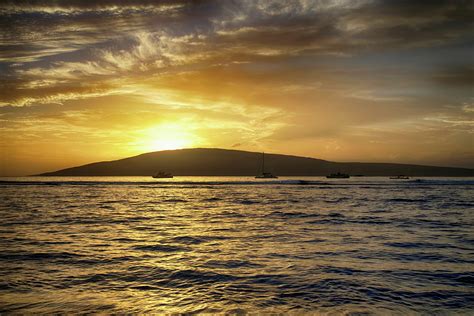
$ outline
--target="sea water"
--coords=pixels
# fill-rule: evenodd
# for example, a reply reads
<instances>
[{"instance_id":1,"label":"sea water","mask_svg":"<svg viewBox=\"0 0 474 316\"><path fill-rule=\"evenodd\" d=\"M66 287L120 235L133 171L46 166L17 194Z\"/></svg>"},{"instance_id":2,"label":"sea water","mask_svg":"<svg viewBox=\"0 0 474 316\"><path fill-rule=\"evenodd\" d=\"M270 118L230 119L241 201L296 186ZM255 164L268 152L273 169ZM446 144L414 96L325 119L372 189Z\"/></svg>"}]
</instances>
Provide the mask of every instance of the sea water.
<instances>
[{"instance_id":1,"label":"sea water","mask_svg":"<svg viewBox=\"0 0 474 316\"><path fill-rule=\"evenodd\" d=\"M430 178L403 180L376 178L329 179L321 178L287 178L266 180L249 178L177 178L164 180L141 177L35 178L2 178L0 184L0 311L20 313L177 313L196 312L219 313L279 313L364 314L449 313L474 314L474 178Z\"/></svg>"}]
</instances>

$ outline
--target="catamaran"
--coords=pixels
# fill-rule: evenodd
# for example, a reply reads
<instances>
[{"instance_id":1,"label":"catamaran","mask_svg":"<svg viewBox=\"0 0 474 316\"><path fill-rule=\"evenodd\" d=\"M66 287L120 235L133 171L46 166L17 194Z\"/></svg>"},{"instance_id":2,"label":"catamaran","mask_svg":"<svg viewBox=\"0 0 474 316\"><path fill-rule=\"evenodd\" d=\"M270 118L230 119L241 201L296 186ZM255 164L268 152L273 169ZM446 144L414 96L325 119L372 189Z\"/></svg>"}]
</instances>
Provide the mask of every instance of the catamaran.
<instances>
[{"instance_id":1,"label":"catamaran","mask_svg":"<svg viewBox=\"0 0 474 316\"><path fill-rule=\"evenodd\" d=\"M265 172L265 155L263 151L262 156L262 173L254 177L258 179L263 178L279 178L276 176L269 172Z\"/></svg>"}]
</instances>

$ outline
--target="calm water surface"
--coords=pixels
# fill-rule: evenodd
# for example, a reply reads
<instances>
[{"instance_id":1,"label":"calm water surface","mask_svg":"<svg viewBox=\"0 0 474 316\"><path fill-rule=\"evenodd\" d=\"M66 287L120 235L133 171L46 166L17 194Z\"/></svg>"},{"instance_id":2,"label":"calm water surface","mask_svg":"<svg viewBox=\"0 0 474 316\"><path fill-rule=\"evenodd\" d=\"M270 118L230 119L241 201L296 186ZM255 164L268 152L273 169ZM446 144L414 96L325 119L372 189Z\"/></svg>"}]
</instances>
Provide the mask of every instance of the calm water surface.
<instances>
[{"instance_id":1,"label":"calm water surface","mask_svg":"<svg viewBox=\"0 0 474 316\"><path fill-rule=\"evenodd\" d=\"M371 178L336 179L292 178L264 181L247 178L178 178L164 181L148 178L36 178L2 178L0 184L0 312L32 313L79 312L131 313L188 312L228 313L305 313L340 314L347 313L402 314L411 313L442 314L449 313L474 314L474 178L425 178L420 181Z\"/></svg>"}]
</instances>

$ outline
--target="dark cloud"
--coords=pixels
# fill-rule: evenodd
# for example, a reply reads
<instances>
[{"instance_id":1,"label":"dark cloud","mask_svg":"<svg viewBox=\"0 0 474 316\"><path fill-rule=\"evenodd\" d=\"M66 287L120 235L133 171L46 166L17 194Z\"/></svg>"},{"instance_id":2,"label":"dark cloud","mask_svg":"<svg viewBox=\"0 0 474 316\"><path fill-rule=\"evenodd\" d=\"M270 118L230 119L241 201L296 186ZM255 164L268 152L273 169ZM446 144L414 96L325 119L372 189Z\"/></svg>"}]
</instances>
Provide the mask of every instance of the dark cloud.
<instances>
[{"instance_id":1,"label":"dark cloud","mask_svg":"<svg viewBox=\"0 0 474 316\"><path fill-rule=\"evenodd\" d=\"M410 0L399 0L395 1L387 0L378 0L358 8L359 12L365 12L371 15L392 15L404 17L413 17L418 18L423 16L430 17L434 15L443 15L457 19L461 17L464 20L470 20L468 16L472 16L472 11L474 7L473 2L469 0L456 0L458 1L444 0L416 1Z\"/></svg>"},{"instance_id":2,"label":"dark cloud","mask_svg":"<svg viewBox=\"0 0 474 316\"><path fill-rule=\"evenodd\" d=\"M0 5L2 45L28 45L46 39L75 42L80 45L88 40L93 43L133 31L155 31L161 28L171 32L184 34L194 32L211 36L209 45L229 45L239 48L265 47L269 48L284 48L294 51L335 52L350 53L354 50L373 49L398 46L433 44L453 40L468 33L473 23L473 7L471 1L377 1L354 7L333 6L328 9L321 8L324 2L314 1L306 8L298 1L283 2L230 1L26 1L6 1ZM76 10L72 12L54 10L54 8Z\"/></svg>"},{"instance_id":3,"label":"dark cloud","mask_svg":"<svg viewBox=\"0 0 474 316\"><path fill-rule=\"evenodd\" d=\"M471 89L474 85L474 64L465 65L455 64L444 66L439 68L437 72L433 75L433 79L439 84L446 86Z\"/></svg>"},{"instance_id":4,"label":"dark cloud","mask_svg":"<svg viewBox=\"0 0 474 316\"><path fill-rule=\"evenodd\" d=\"M280 9L278 13L268 12L268 7L250 13L244 8L240 8L240 13L248 18L231 24L216 39L228 45L245 48L285 49L281 53L305 52L310 53L347 53L352 54L357 52L429 45L439 45L468 36L472 35L470 31L473 25L473 12L472 2L464 1L455 2L429 1L424 2L410 1L379 1L353 8L335 7L326 10L320 9L297 11L294 2L289 2L286 6L289 10Z\"/></svg>"},{"instance_id":5,"label":"dark cloud","mask_svg":"<svg viewBox=\"0 0 474 316\"><path fill-rule=\"evenodd\" d=\"M97 9L111 7L125 7L148 6L158 6L174 4L181 4L186 3L186 1L172 0L103 0L99 1L79 0L52 0L54 1L46 0L3 0L1 7L8 8L36 9L47 8L66 8L89 9ZM198 1L188 1L188 3L196 2Z\"/></svg>"}]
</instances>

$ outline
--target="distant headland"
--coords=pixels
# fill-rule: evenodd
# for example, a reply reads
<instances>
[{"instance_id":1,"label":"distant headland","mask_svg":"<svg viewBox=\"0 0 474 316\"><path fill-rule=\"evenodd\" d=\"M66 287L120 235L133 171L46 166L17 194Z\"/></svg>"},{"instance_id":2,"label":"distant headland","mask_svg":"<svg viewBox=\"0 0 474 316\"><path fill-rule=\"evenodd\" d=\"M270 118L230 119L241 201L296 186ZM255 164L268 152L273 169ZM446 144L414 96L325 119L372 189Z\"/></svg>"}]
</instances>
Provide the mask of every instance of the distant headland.
<instances>
[{"instance_id":1,"label":"distant headland","mask_svg":"<svg viewBox=\"0 0 474 316\"><path fill-rule=\"evenodd\" d=\"M167 150L147 153L127 158L111 161L98 162L51 172L43 173L37 176L151 176L161 169L176 176L254 176L260 171L261 159L261 153L244 151L212 148L195 148L191 149ZM265 162L267 170L279 176L323 176L335 172L340 172L352 175L377 176L391 176L403 174L409 176L474 176L474 169L385 163L334 162L312 158L278 154L266 154Z\"/></svg>"}]
</instances>

